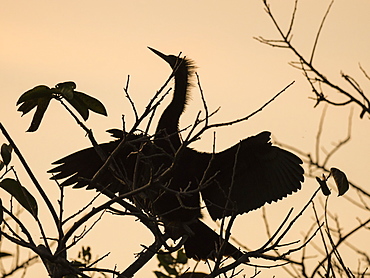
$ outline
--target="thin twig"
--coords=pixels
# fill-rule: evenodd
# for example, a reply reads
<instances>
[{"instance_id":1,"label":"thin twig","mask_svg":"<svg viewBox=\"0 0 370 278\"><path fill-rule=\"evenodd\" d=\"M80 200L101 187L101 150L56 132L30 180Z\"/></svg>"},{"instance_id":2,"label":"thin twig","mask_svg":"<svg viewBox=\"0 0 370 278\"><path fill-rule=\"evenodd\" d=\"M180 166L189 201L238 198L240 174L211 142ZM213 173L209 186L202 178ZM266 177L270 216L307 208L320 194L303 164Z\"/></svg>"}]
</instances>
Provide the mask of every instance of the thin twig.
<instances>
[{"instance_id":1,"label":"thin twig","mask_svg":"<svg viewBox=\"0 0 370 278\"><path fill-rule=\"evenodd\" d=\"M309 62L309 64L312 64L314 55L317 45L320 34L324 25L324 23L334 2L334 0L332 0L328 7L324 16L322 19L321 23L316 35L312 51L311 52L311 56Z\"/></svg>"},{"instance_id":2,"label":"thin twig","mask_svg":"<svg viewBox=\"0 0 370 278\"><path fill-rule=\"evenodd\" d=\"M292 81L292 82L279 92L273 97L259 108L250 114L242 118L227 122L212 124L209 125L204 127L190 139L186 142L187 145L196 140L200 137L200 135L204 133L205 131L209 129L232 125L243 121L247 121L250 118L256 114L260 112L284 92L291 86L293 85L295 81Z\"/></svg>"},{"instance_id":3,"label":"thin twig","mask_svg":"<svg viewBox=\"0 0 370 278\"><path fill-rule=\"evenodd\" d=\"M133 112L135 116L135 117L136 122L139 118L138 119L138 114L134 103L131 97L130 97L128 88L129 88L130 75L128 75L126 85L123 89L125 93L126 97L129 101L131 105Z\"/></svg>"}]
</instances>

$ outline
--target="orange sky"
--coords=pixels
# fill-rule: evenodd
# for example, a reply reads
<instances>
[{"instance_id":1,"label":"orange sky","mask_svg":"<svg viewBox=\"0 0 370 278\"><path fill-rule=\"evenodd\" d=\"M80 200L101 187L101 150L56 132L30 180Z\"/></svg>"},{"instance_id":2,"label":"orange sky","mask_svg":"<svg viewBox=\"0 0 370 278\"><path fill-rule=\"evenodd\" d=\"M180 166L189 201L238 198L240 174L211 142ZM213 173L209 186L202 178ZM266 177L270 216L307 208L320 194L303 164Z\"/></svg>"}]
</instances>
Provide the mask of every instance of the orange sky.
<instances>
[{"instance_id":1,"label":"orange sky","mask_svg":"<svg viewBox=\"0 0 370 278\"><path fill-rule=\"evenodd\" d=\"M110 117L92 115L86 125L92 128L99 141L109 140L103 130L121 125L121 114L125 115L128 128L133 124L133 116L122 89L126 82L127 74L131 76L130 93L139 110L143 111L148 101L167 78L171 71L167 65L145 47L151 46L165 53L182 53L196 62L209 109L213 110L221 106L221 110L212 120L216 122L242 117L254 111L293 80L295 84L261 113L244 123L217 130L217 150L222 150L242 139L263 130L270 130L279 141L313 153L317 126L323 106L313 109L314 101L310 100L311 92L301 73L286 64L294 58L289 51L265 46L252 38L259 36L274 39L279 38L268 16L264 11L262 1L113 1L1 1L0 18L0 82L1 86L0 119L13 137L40 181L50 194L56 194L55 184L49 182L47 173L51 162L73 151L90 145L84 133L58 105L52 105L36 134L25 133L31 120L30 115L21 118L14 105L21 93L39 84L53 85L70 79L77 83L77 89L100 99L106 106ZM368 34L370 2L336 0L322 32L314 62L316 66L337 83L349 87L339 78L340 70L356 77L366 91L369 87L358 67L358 62L370 73L370 42ZM111 267L119 261L119 268L124 269L133 259L132 253L140 251L139 243L150 244L151 237L141 225L130 220L122 220L122 224L112 223L108 215L96 232L87 238L83 245L92 244L94 254L101 255L113 251L104 266ZM368 119L359 120L357 107L354 111L353 136L351 142L333 160L331 165L343 169L352 180L366 188L369 179L368 161L364 158L370 151L363 138L369 138ZM330 1L300 1L293 41L305 56L310 53L316 31ZM323 136L323 143L327 149L345 136L349 108L330 108ZM234 235L249 246L258 247L265 239L254 240L263 228L260 218L260 210L238 218ZM272 208L277 217L283 218L289 207L302 204L314 190L316 183L307 180L302 198L292 197ZM192 100L181 120L181 127L191 124L202 105L197 87L192 90ZM271 1L271 6L282 26L287 26L294 1ZM67 190L67 214L83 205L91 195L82 190ZM209 152L212 148L212 132L208 132L194 147ZM20 173L25 186L33 188L25 175ZM153 261L142 273L147 273L157 265ZM119 238L112 248L107 238ZM78 248L69 255L76 256ZM332 198L333 203L342 201Z\"/></svg>"}]
</instances>

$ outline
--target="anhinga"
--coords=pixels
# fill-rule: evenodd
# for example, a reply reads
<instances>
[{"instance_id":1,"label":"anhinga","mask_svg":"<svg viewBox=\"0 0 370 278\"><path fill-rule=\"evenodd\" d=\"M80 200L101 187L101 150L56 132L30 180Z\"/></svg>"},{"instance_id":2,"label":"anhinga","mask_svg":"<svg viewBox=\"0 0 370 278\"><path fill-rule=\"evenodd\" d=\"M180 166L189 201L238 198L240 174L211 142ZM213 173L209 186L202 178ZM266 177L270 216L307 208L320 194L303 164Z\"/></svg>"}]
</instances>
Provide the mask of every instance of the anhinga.
<instances>
[{"instance_id":1,"label":"anhinga","mask_svg":"<svg viewBox=\"0 0 370 278\"><path fill-rule=\"evenodd\" d=\"M199 152L188 147L181 149L180 154L175 154L182 145L178 127L180 117L184 110L188 97L189 79L194 70L192 60L171 55L165 55L158 51L150 48L155 53L168 62L173 70L175 87L172 101L164 111L159 120L154 138L142 151L148 158L141 161L139 172L141 180L148 181L152 172L173 166L170 177L160 185L153 185L143 197L147 208L163 222L168 233L174 240L186 234L187 238L184 245L188 257L198 259L214 259L222 239L215 232L202 222L200 198L202 198L212 219L216 220L228 216L242 214L258 208L267 203L280 200L290 194L299 190L303 181L302 161L297 156L270 143L270 133L265 131L245 139L226 150L215 154ZM89 148L70 155L55 162L61 164L48 172L56 173L54 179L68 178L61 185L75 185L75 187L91 186L88 181L102 165L102 161L93 148ZM132 181L137 170L136 158L132 153L141 149L137 144L127 144L116 157L116 163L121 169L126 179ZM111 172L105 171L98 181L101 185L106 186L113 192L127 192L131 190L117 180ZM225 243L223 255L239 258L243 253L229 243ZM118 140L112 142L101 144L101 148L108 154L112 152L118 144ZM111 131L115 137L120 137L116 132ZM128 135L135 139L140 135ZM205 184L199 183L205 180ZM130 143L129 138L125 139Z\"/></svg>"}]
</instances>

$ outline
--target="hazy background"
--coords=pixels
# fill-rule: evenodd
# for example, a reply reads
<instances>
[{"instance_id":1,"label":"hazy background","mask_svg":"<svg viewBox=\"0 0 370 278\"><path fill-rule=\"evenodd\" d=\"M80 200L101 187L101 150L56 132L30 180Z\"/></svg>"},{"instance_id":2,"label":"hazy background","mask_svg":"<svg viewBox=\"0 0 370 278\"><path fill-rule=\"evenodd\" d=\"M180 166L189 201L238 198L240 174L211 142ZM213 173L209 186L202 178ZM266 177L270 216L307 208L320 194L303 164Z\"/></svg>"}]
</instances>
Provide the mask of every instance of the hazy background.
<instances>
[{"instance_id":1,"label":"hazy background","mask_svg":"<svg viewBox=\"0 0 370 278\"><path fill-rule=\"evenodd\" d=\"M295 58L290 51L267 47L252 38L259 36L274 39L280 38L264 10L262 1L84 1L0 1L0 82L1 86L0 119L18 145L32 169L56 205L59 191L46 173L54 160L90 144L85 134L56 102L49 108L39 130L34 133L25 133L31 121L31 114L21 118L15 106L18 97L28 89L41 84L52 86L60 82L71 80L77 83L77 90L90 94L103 102L108 111L108 117L92 114L87 124L100 142L109 140L106 129L121 126L121 114L125 115L127 128L134 124L132 110L122 90L129 74L131 78L129 91L139 111L143 111L148 101L172 72L167 64L146 48L150 46L168 54L182 53L196 62L209 109L221 108L211 122L227 121L247 115L258 108L289 83L295 81L294 85L262 112L246 122L216 130L218 152L244 138L264 130L270 130L277 140L308 152L314 152L314 141L323 105L315 109L310 88L300 72L286 64ZM358 62L370 73L370 59L369 20L370 2L336 0L322 32L315 58L315 65L339 84L344 84L339 75L341 70L356 77L366 91L369 87L358 67ZM152 239L150 233L133 219L120 219L105 215L97 226L69 255L75 258L81 246L91 245L93 254L99 257L112 250L112 254L98 266L113 268L116 263L122 271L133 261L134 253L141 250L140 244L149 245ZM351 179L365 188L370 177L368 169L369 139L368 119L358 120L359 110L354 109L353 139L329 164L344 170ZM300 0L293 41L302 54L309 55L319 25L330 1ZM238 218L232 234L250 248L258 248L265 240L261 212L258 210ZM322 143L328 148L346 136L349 107L329 108ZM318 185L313 181L308 179L301 192L279 204L271 206L271 213L278 226L291 206L301 207ZM83 190L67 189L66 194L66 216L84 206L94 194ZM294 1L271 1L271 7L282 26L288 27ZM198 89L194 87L190 104L180 121L182 127L192 123L202 106ZM198 150L212 151L213 131L210 131L192 146ZM147 273L157 267L153 259L137 277L155 277ZM30 191L35 192L28 178L18 166L21 181ZM357 215L338 209L342 217L353 224ZM301 221L296 228L297 234L306 228L307 223ZM332 197L332 204L340 206L346 201ZM42 212L43 218L50 219L48 212ZM250 275L255 271L251 268L244 272ZM51 227L49 234L54 237L55 232ZM369 245L368 237L363 239ZM35 228L34 236L39 237Z\"/></svg>"}]
</instances>

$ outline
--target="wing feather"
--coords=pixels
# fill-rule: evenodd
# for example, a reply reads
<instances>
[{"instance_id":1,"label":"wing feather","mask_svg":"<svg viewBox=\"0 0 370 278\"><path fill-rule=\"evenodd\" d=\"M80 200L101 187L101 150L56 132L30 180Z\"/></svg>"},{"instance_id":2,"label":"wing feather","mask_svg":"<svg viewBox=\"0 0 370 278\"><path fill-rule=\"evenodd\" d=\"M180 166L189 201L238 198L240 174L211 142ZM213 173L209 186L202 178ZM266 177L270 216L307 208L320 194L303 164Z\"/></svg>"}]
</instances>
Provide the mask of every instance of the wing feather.
<instances>
[{"instance_id":1,"label":"wing feather","mask_svg":"<svg viewBox=\"0 0 370 278\"><path fill-rule=\"evenodd\" d=\"M57 180L69 177L69 178L61 183L61 186L65 186L74 185L74 188L80 188L88 185L87 179L91 179L100 168L103 164L103 162L94 149L95 148L90 148L84 149L77 152L69 155L56 161L52 164L59 165L48 171L48 173L56 173L51 179ZM108 155L117 147L119 141L114 141L107 143L101 144L100 146L104 152ZM101 182L103 186L107 186L110 183L116 181L112 175L108 171L103 174L99 182Z\"/></svg>"},{"instance_id":2,"label":"wing feather","mask_svg":"<svg viewBox=\"0 0 370 278\"><path fill-rule=\"evenodd\" d=\"M301 167L302 161L295 155L278 147L270 145L270 132L263 132L255 136L250 137L242 141L238 144L216 155L211 168L210 174L219 172L212 184L201 191L202 197L206 202L208 211L213 219L217 219L234 214L241 214L258 208L262 206L266 203L271 203L279 200L299 190L303 181L303 168Z\"/></svg>"}]
</instances>

